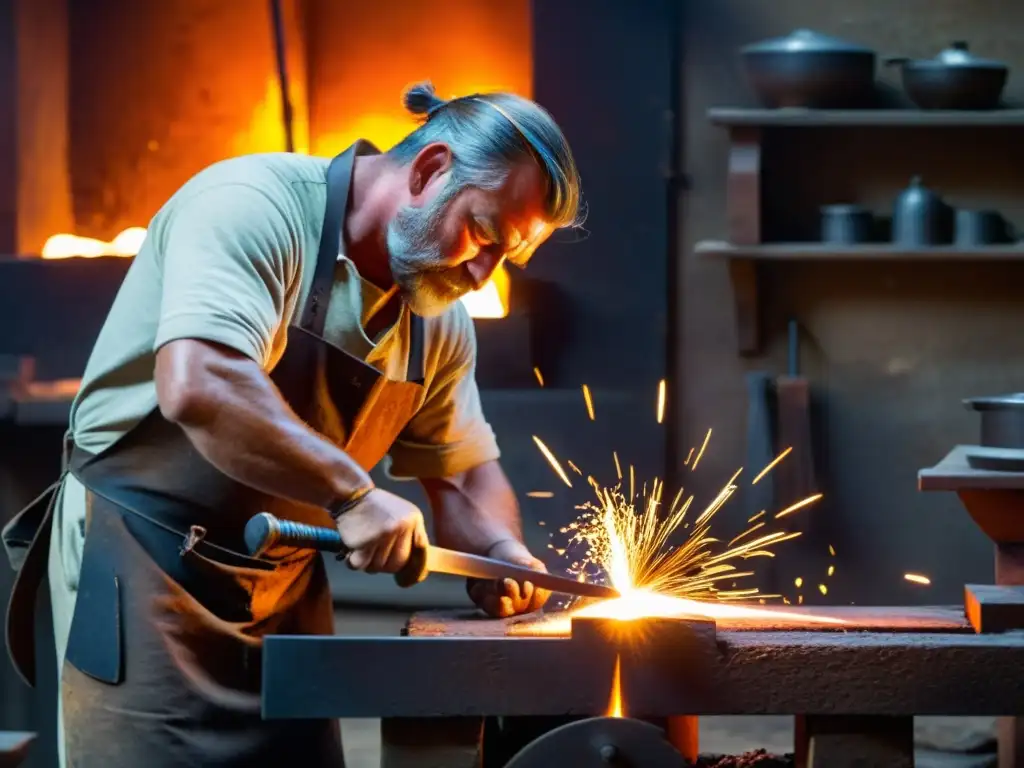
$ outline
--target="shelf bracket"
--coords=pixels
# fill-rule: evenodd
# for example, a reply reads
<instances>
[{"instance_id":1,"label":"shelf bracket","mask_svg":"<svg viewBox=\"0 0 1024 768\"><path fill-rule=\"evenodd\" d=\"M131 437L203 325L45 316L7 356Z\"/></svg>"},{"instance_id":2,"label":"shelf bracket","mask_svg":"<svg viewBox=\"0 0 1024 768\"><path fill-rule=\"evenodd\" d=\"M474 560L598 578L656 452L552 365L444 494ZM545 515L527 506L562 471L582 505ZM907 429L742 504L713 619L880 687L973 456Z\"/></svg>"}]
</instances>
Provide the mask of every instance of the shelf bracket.
<instances>
[{"instance_id":1,"label":"shelf bracket","mask_svg":"<svg viewBox=\"0 0 1024 768\"><path fill-rule=\"evenodd\" d=\"M761 166L762 162L761 131L757 126L731 126L729 132L730 145L729 150L727 184L727 213L729 242L737 244L754 245L761 243ZM729 259L729 269L733 292L738 350L741 355L749 356L757 353L760 346L757 262L751 259Z\"/></svg>"},{"instance_id":2,"label":"shelf bracket","mask_svg":"<svg viewBox=\"0 0 1024 768\"><path fill-rule=\"evenodd\" d=\"M733 258L728 261L730 278L732 285L738 352L745 357L756 354L760 348L760 317L758 275L758 265L755 259Z\"/></svg>"}]
</instances>

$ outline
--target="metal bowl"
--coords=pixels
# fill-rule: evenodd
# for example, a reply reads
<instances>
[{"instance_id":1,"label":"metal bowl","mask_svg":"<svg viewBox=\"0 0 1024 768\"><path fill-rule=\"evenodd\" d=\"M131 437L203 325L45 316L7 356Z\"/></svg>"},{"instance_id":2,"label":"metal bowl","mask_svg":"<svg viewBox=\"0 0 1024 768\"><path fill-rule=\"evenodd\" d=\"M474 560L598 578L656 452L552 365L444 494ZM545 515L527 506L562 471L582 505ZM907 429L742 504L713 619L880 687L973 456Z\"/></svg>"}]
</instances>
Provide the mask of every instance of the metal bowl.
<instances>
[{"instance_id":1,"label":"metal bowl","mask_svg":"<svg viewBox=\"0 0 1024 768\"><path fill-rule=\"evenodd\" d=\"M1024 449L1024 392L997 396L973 398L964 401L965 406L980 413L981 417L981 434L980 445L991 448Z\"/></svg>"}]
</instances>

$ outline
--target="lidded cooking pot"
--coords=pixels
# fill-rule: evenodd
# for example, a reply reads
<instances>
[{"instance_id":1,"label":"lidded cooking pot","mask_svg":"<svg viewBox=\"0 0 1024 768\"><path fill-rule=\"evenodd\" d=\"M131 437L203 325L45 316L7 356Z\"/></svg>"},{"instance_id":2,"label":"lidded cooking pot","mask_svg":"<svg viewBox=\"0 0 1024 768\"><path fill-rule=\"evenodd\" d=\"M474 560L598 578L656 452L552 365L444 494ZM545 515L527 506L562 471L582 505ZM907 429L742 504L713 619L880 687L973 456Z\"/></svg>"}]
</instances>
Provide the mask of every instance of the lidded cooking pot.
<instances>
[{"instance_id":1,"label":"lidded cooking pot","mask_svg":"<svg viewBox=\"0 0 1024 768\"><path fill-rule=\"evenodd\" d=\"M748 81L766 107L847 108L868 105L874 92L876 55L871 49L807 29L797 29L788 35L759 42L743 47L740 52L743 69Z\"/></svg>"},{"instance_id":2,"label":"lidded cooking pot","mask_svg":"<svg viewBox=\"0 0 1024 768\"><path fill-rule=\"evenodd\" d=\"M908 97L921 109L973 110L987 110L997 108L1009 76L1009 68L1004 62L978 57L971 52L966 41L956 41L933 58L916 60L906 57L886 57L886 64L900 66L903 86Z\"/></svg>"}]
</instances>

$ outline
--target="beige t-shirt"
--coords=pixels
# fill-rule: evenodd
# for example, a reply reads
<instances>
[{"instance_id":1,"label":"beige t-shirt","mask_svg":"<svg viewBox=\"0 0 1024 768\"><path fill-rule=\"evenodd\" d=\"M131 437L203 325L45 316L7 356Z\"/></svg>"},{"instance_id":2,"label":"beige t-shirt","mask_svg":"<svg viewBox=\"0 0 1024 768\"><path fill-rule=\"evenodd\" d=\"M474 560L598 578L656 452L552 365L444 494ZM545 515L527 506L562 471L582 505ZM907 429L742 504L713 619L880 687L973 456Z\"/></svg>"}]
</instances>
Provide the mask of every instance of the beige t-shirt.
<instances>
[{"instance_id":1,"label":"beige t-shirt","mask_svg":"<svg viewBox=\"0 0 1024 768\"><path fill-rule=\"evenodd\" d=\"M285 349L289 326L305 302L313 276L325 208L328 159L281 153L244 156L220 162L198 173L169 200L152 220L145 242L129 270L97 340L71 410L70 427L77 445L94 453L109 446L157 406L154 372L156 349L172 340L194 338L223 344L272 369ZM425 320L424 395L418 411L389 454L393 476L425 478L452 475L500 456L494 434L484 417L474 376L476 344L472 320L460 301L441 316ZM363 332L364 313L382 293L359 277L353 264L340 253L324 337L396 380L406 376L410 318L404 309L397 324L374 343ZM80 551L85 492L72 480L66 485L59 523L65 569L76 575Z\"/></svg>"}]
</instances>

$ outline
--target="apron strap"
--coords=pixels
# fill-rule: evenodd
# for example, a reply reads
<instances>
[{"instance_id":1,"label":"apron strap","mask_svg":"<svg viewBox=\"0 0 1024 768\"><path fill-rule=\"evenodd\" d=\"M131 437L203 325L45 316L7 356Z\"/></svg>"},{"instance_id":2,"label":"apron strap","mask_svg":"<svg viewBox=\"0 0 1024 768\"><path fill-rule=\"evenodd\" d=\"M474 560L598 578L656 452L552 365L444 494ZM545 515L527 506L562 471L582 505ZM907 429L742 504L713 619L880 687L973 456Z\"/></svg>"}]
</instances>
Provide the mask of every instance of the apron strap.
<instances>
[{"instance_id":1,"label":"apron strap","mask_svg":"<svg viewBox=\"0 0 1024 768\"><path fill-rule=\"evenodd\" d=\"M424 319L414 313L410 312L410 336L406 380L411 383L423 384L424 379L425 332Z\"/></svg>"},{"instance_id":2,"label":"apron strap","mask_svg":"<svg viewBox=\"0 0 1024 768\"><path fill-rule=\"evenodd\" d=\"M325 214L318 249L317 259L309 295L301 312L298 325L303 329L322 338L331 295L335 269L340 251L341 232L349 200L355 156L376 153L376 149L367 142L359 140L332 160L328 168Z\"/></svg>"}]
</instances>

